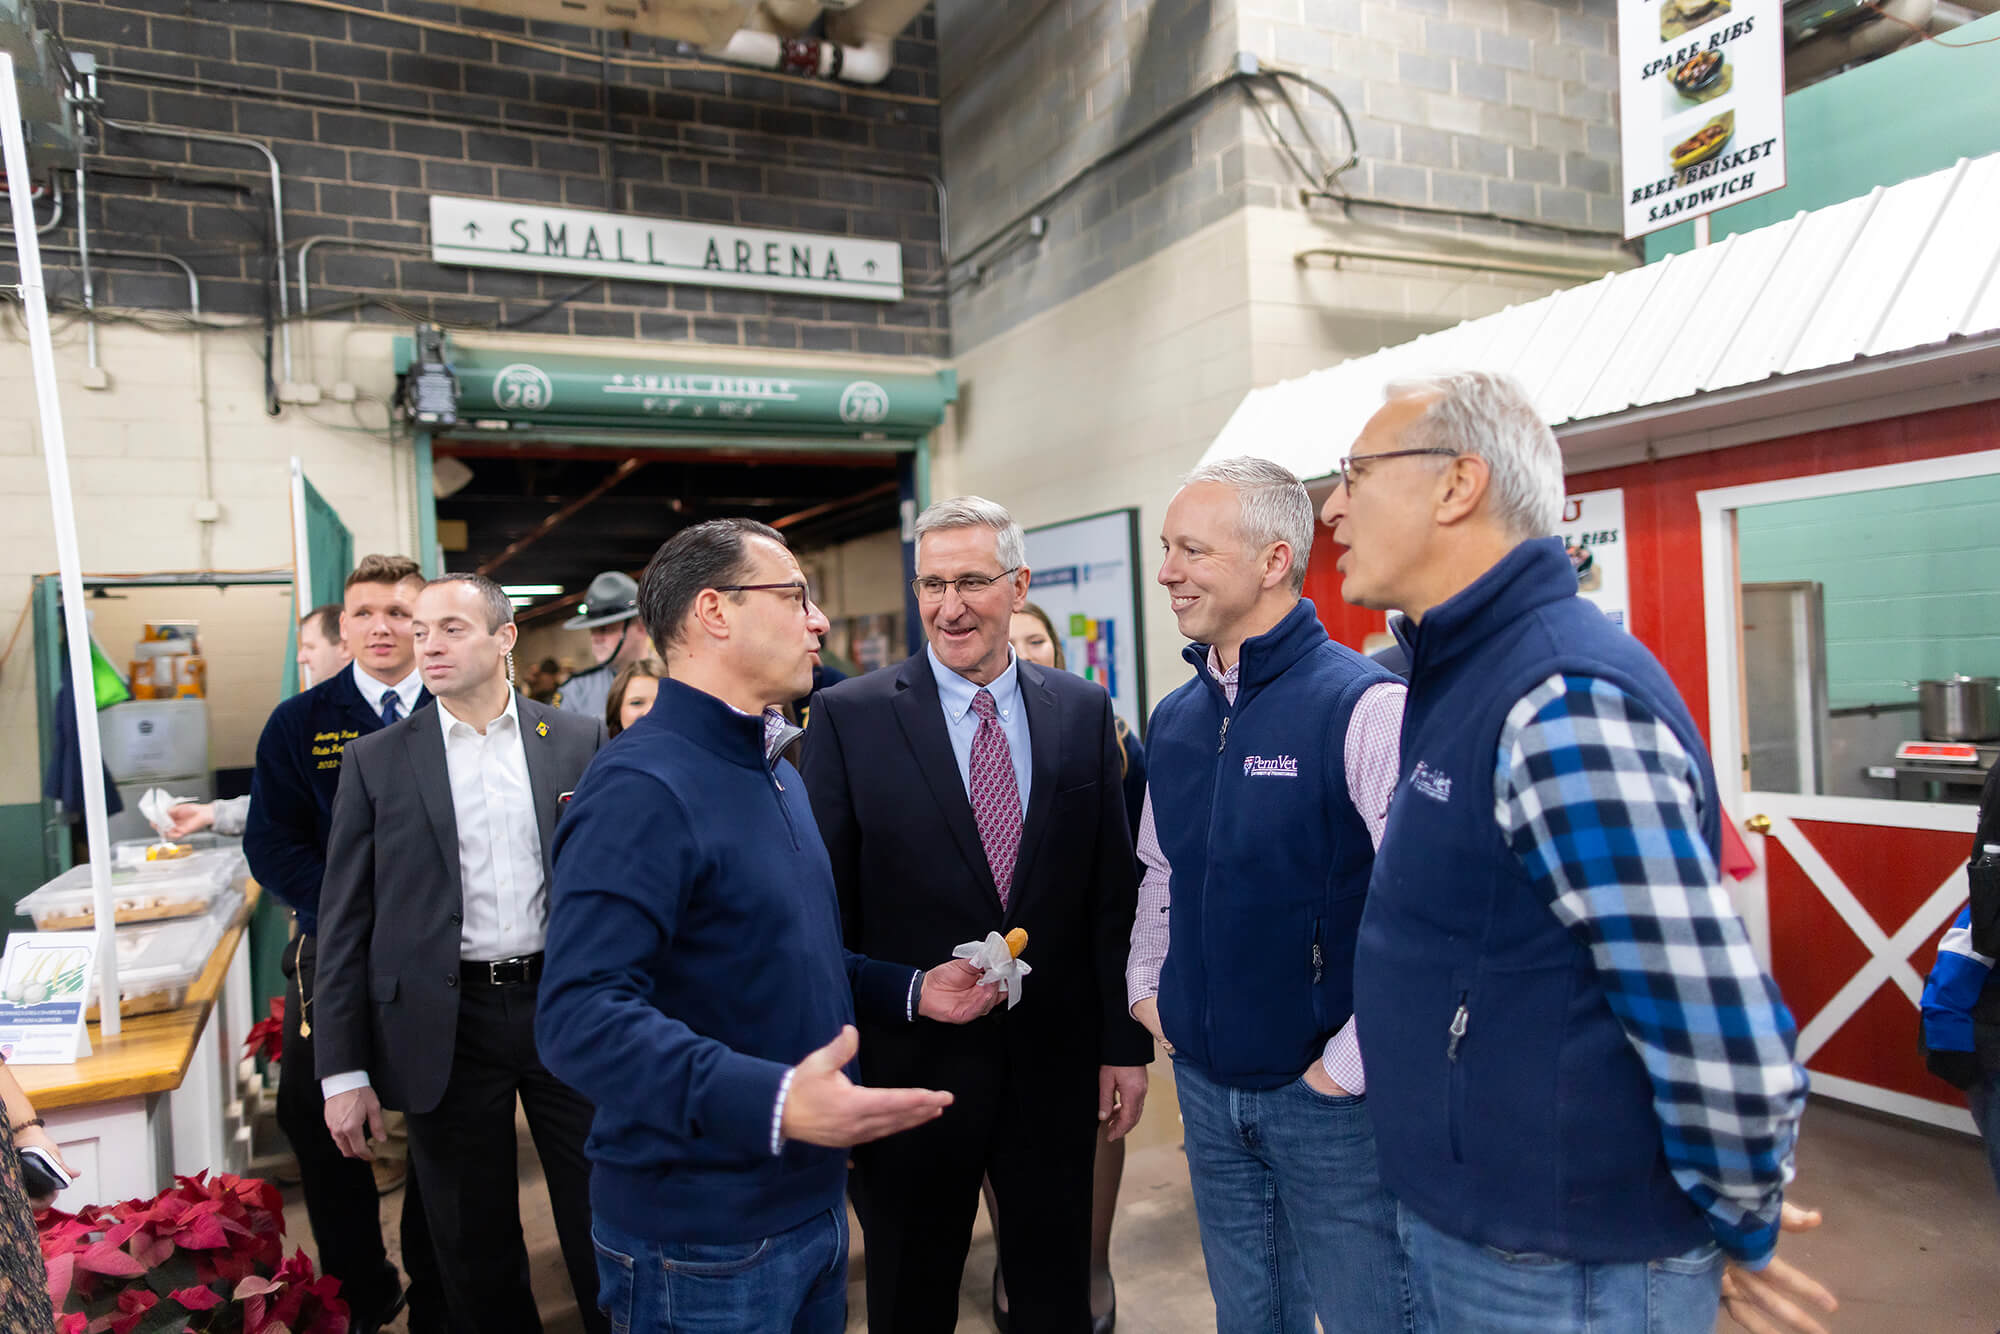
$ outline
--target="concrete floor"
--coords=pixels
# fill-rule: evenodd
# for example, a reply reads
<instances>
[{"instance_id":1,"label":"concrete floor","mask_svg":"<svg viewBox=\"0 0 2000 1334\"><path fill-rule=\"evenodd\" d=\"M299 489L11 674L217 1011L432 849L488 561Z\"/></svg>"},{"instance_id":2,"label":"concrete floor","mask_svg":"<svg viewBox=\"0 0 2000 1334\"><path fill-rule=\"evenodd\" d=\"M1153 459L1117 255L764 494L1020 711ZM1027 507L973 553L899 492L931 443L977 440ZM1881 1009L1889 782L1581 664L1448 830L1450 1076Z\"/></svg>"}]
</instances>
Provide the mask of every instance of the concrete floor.
<instances>
[{"instance_id":1,"label":"concrete floor","mask_svg":"<svg viewBox=\"0 0 2000 1334\"><path fill-rule=\"evenodd\" d=\"M1993 1334L2000 1325L2000 1208L1981 1148L1973 1140L1874 1117L1829 1101L1815 1100L1807 1119L1791 1199L1823 1211L1827 1221L1817 1233L1786 1239L1781 1253L1834 1288L1842 1307L1828 1326L1839 1334ZM1161 1100L1149 1112L1150 1143L1135 1148L1128 1160L1114 1245L1114 1270L1119 1286L1119 1329L1126 1334L1191 1334L1216 1328L1203 1270L1184 1159L1172 1137L1171 1101ZM523 1126L519 1169L534 1282L547 1334L579 1334L580 1323L560 1265L539 1168ZM982 1212L965 1272L959 1329L975 1334L992 1330L987 1307L994 1247ZM302 1207L295 1188L286 1191L288 1236L311 1251ZM866 1330L859 1283L850 1288L849 1330ZM386 1197L384 1213L393 1249L399 1196Z\"/></svg>"}]
</instances>

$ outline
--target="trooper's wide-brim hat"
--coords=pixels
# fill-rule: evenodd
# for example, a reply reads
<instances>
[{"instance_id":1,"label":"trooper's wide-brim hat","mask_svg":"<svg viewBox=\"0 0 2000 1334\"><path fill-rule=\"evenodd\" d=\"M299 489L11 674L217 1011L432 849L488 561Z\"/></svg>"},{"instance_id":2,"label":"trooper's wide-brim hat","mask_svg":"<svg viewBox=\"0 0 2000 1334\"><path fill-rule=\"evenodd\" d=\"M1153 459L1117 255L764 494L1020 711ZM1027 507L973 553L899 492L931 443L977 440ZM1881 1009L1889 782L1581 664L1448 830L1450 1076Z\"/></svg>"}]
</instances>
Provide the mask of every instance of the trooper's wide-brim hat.
<instances>
[{"instance_id":1,"label":"trooper's wide-brim hat","mask_svg":"<svg viewBox=\"0 0 2000 1334\"><path fill-rule=\"evenodd\" d=\"M586 630L617 623L637 617L637 584L630 576L618 571L607 571L596 576L590 583L583 602L577 607L575 615L565 624L567 629Z\"/></svg>"}]
</instances>

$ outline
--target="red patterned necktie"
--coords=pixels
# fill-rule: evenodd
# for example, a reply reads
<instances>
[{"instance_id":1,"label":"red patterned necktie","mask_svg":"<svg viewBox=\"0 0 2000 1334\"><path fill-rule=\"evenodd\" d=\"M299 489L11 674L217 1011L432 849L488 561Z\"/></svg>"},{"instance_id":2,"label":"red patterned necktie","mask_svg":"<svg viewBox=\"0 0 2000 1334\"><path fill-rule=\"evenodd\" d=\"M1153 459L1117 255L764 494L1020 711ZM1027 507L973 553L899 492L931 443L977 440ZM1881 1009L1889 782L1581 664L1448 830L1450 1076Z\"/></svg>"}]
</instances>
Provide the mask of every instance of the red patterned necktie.
<instances>
[{"instance_id":1,"label":"red patterned necktie","mask_svg":"<svg viewBox=\"0 0 2000 1334\"><path fill-rule=\"evenodd\" d=\"M971 707L981 720L972 743L969 765L970 799L974 817L1003 910L1007 907L1022 829L1022 810L1017 779L1007 738L998 720L996 705L989 691L980 688Z\"/></svg>"}]
</instances>

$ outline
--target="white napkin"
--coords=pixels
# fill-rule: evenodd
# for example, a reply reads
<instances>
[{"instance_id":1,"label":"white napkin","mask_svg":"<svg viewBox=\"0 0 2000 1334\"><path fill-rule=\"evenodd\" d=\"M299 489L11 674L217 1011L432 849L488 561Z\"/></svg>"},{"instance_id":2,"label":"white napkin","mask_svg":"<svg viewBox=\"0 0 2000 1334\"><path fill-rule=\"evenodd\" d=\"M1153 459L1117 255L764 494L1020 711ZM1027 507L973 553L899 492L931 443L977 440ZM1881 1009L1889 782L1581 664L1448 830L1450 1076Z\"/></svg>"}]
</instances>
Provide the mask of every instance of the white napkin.
<instances>
[{"instance_id":1,"label":"white napkin","mask_svg":"<svg viewBox=\"0 0 2000 1334\"><path fill-rule=\"evenodd\" d=\"M1009 1010L1020 1002L1022 990L1022 979L1033 970L1027 962L1013 956L1004 937L999 932L990 932L984 940L962 944L953 949L953 957L966 960L973 966L982 970L981 984L1001 983L1007 997Z\"/></svg>"},{"instance_id":2,"label":"white napkin","mask_svg":"<svg viewBox=\"0 0 2000 1334\"><path fill-rule=\"evenodd\" d=\"M161 788L155 787L143 793L138 803L140 812L164 842L169 840L172 823L171 812L175 806L192 802L193 798L171 795Z\"/></svg>"}]
</instances>

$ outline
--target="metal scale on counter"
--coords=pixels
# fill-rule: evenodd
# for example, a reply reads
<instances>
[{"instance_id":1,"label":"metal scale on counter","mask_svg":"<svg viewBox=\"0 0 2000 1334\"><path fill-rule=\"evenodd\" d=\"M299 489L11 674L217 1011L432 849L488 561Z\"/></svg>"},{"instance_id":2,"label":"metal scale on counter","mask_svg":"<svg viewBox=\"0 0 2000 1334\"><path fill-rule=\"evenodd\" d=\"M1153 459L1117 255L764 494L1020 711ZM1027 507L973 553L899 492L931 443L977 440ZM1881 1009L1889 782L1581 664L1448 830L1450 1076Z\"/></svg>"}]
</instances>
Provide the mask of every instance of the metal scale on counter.
<instances>
[{"instance_id":1,"label":"metal scale on counter","mask_svg":"<svg viewBox=\"0 0 2000 1334\"><path fill-rule=\"evenodd\" d=\"M1944 680L1912 683L1919 694L1924 739L1903 742L1896 747L1892 763L1868 767L1869 777L1894 780L1897 799L1974 803L2000 753L2000 680L1959 675Z\"/></svg>"}]
</instances>

